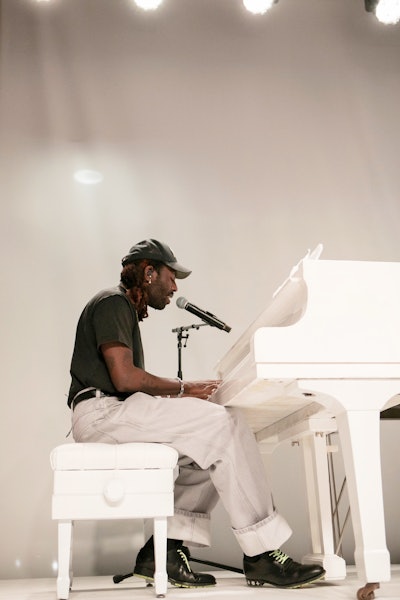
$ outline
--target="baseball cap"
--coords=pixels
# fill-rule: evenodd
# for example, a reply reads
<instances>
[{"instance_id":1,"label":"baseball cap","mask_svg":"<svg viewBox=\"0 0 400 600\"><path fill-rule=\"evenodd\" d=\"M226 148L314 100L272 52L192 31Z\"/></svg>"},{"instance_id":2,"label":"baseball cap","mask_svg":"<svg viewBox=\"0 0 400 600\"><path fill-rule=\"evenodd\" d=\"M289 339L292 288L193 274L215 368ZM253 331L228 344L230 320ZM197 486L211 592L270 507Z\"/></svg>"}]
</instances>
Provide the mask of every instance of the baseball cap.
<instances>
[{"instance_id":1,"label":"baseball cap","mask_svg":"<svg viewBox=\"0 0 400 600\"><path fill-rule=\"evenodd\" d=\"M124 266L130 263L146 259L157 261L164 264L175 271L176 277L178 279L183 279L190 275L191 271L178 263L176 258L171 249L165 244L154 239L147 239L149 240L144 240L131 247L128 254L122 258L122 265Z\"/></svg>"}]
</instances>

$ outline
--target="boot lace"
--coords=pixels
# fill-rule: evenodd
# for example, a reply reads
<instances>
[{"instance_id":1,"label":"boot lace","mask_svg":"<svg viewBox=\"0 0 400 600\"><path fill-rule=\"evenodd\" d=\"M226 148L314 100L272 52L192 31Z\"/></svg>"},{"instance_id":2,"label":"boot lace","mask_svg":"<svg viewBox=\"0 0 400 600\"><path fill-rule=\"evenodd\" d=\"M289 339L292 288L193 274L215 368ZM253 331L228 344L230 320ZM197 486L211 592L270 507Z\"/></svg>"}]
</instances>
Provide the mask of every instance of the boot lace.
<instances>
[{"instance_id":1,"label":"boot lace","mask_svg":"<svg viewBox=\"0 0 400 600\"><path fill-rule=\"evenodd\" d=\"M282 565L284 565L289 558L290 560L290 557L279 549L269 552L269 556L275 560L277 562Z\"/></svg>"},{"instance_id":2,"label":"boot lace","mask_svg":"<svg viewBox=\"0 0 400 600\"><path fill-rule=\"evenodd\" d=\"M192 572L188 559L188 558L183 549L179 548L178 547L177 552L182 560L185 564L189 572Z\"/></svg>"}]
</instances>

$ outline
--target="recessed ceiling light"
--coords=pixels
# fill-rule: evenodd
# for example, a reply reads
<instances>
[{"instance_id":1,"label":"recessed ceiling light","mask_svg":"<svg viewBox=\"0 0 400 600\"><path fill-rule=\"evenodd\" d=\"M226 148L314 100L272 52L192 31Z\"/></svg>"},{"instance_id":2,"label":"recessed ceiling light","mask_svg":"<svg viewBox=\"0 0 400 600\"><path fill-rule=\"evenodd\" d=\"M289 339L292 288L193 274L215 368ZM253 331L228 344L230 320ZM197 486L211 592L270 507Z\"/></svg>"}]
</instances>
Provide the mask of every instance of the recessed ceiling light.
<instances>
[{"instance_id":1,"label":"recessed ceiling light","mask_svg":"<svg viewBox=\"0 0 400 600\"><path fill-rule=\"evenodd\" d=\"M243 0L243 3L246 9L254 14L263 14L269 10L275 2L275 0Z\"/></svg>"},{"instance_id":2,"label":"recessed ceiling light","mask_svg":"<svg viewBox=\"0 0 400 600\"><path fill-rule=\"evenodd\" d=\"M145 10L154 10L158 8L162 2L164 0L135 0L136 5L141 8Z\"/></svg>"}]
</instances>

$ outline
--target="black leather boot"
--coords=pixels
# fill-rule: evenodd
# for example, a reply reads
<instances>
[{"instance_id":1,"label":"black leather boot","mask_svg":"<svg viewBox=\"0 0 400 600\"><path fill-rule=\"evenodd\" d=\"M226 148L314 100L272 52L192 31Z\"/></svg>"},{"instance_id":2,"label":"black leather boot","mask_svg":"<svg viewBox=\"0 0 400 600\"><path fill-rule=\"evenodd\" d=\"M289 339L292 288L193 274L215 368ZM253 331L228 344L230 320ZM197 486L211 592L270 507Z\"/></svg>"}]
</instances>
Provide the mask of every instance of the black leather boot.
<instances>
[{"instance_id":1,"label":"black leather boot","mask_svg":"<svg viewBox=\"0 0 400 600\"><path fill-rule=\"evenodd\" d=\"M203 573L196 573L192 571L189 563L190 555L188 548L184 546L178 541L168 540L167 553L167 567L168 581L176 587L191 588L213 586L217 583L215 579L211 574ZM145 546L140 550L136 560L136 564L134 570L134 575L139 576L151 581L153 580L155 568L154 555L154 549L152 543L147 542Z\"/></svg>"},{"instance_id":2,"label":"black leather boot","mask_svg":"<svg viewBox=\"0 0 400 600\"><path fill-rule=\"evenodd\" d=\"M293 560L280 550L274 550L252 557L244 556L243 564L245 576L248 585L261 586L268 584L278 587L285 588L296 588L316 581L322 578L326 572L321 566L314 564L301 564Z\"/></svg>"}]
</instances>

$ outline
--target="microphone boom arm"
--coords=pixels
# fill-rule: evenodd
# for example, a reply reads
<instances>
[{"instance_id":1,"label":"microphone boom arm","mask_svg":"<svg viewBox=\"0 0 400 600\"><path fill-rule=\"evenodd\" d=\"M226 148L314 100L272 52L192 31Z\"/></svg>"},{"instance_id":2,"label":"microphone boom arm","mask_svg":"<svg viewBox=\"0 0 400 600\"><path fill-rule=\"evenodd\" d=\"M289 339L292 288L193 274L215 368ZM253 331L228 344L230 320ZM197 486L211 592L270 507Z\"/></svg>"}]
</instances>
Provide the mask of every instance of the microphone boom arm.
<instances>
[{"instance_id":1,"label":"microphone boom arm","mask_svg":"<svg viewBox=\"0 0 400 600\"><path fill-rule=\"evenodd\" d=\"M185 331L189 331L189 329L195 329L197 330L201 327L209 325L208 323L197 323L199 324L194 324L187 326L182 326L172 329L172 333L177 333L178 362L178 368L177 377L181 379L183 378L182 369L182 348L187 346L187 341L189 337L189 332L185 335L182 333ZM182 346L182 342L183 338L185 341L184 345Z\"/></svg>"}]
</instances>

